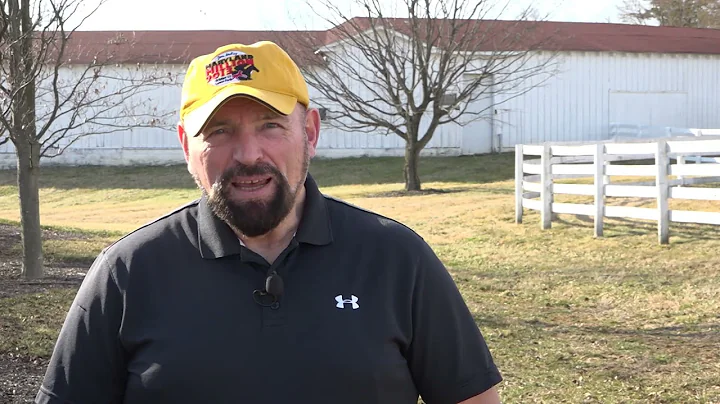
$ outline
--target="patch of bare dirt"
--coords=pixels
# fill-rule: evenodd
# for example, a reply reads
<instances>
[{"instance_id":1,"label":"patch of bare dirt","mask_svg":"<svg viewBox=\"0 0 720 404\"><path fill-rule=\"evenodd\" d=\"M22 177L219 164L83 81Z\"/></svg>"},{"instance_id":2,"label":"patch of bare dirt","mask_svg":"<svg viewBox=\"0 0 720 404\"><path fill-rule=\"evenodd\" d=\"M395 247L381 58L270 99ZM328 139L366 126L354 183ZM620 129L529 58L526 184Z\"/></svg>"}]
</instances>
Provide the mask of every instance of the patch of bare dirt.
<instances>
[{"instance_id":1,"label":"patch of bare dirt","mask_svg":"<svg viewBox=\"0 0 720 404\"><path fill-rule=\"evenodd\" d=\"M45 268L45 278L34 280L25 280L21 273L22 264L18 246L21 241L19 228L10 225L0 224L0 299L10 298L24 294L45 292L49 289L59 288L78 288L88 267L81 267L76 263L52 263ZM47 366L48 358L29 357L10 352L0 352L0 404L33 403ZM42 234L45 239L67 239L84 237L78 234L46 231Z\"/></svg>"},{"instance_id":2,"label":"patch of bare dirt","mask_svg":"<svg viewBox=\"0 0 720 404\"><path fill-rule=\"evenodd\" d=\"M67 287L78 287L88 267L81 267L76 263L53 263L45 268L45 275L42 279L32 280L25 280L21 273L22 265L21 258L16 251L20 251L17 247L21 241L20 231L17 227L0 223L0 298L5 298L27 293L38 293L45 292L48 288ZM85 237L79 234L48 231L43 231L43 239L67 239Z\"/></svg>"},{"instance_id":3,"label":"patch of bare dirt","mask_svg":"<svg viewBox=\"0 0 720 404\"><path fill-rule=\"evenodd\" d=\"M47 359L31 358L21 356L10 353L0 353L0 403L7 404L32 403L37 393L47 366Z\"/></svg>"}]
</instances>

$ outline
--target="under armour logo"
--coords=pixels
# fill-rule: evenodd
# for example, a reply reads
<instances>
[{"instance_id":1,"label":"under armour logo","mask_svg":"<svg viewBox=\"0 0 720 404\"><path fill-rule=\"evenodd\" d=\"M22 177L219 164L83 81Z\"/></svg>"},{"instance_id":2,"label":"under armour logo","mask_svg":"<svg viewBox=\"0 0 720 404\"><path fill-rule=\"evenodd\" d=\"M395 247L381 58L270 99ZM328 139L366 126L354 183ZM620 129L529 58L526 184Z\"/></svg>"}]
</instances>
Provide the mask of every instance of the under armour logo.
<instances>
[{"instance_id":1,"label":"under armour logo","mask_svg":"<svg viewBox=\"0 0 720 404\"><path fill-rule=\"evenodd\" d=\"M353 310L358 309L359 305L357 303L359 298L354 295L351 295L351 299L343 299L343 295L339 295L334 298L337 302L336 307L340 309L341 309L345 308L345 304L351 304Z\"/></svg>"}]
</instances>

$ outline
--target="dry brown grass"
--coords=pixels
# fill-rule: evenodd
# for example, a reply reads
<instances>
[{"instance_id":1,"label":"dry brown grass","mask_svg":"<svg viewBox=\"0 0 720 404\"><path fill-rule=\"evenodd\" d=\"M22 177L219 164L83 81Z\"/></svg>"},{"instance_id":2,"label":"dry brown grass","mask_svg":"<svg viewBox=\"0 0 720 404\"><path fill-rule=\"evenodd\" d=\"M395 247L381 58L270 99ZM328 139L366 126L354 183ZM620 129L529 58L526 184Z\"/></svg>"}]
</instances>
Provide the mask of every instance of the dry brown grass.
<instances>
[{"instance_id":1,"label":"dry brown grass","mask_svg":"<svg viewBox=\"0 0 720 404\"><path fill-rule=\"evenodd\" d=\"M720 227L671 223L671 245L657 244L657 231L654 222L607 219L604 239L593 239L592 218L560 215L551 230L541 231L537 212L527 212L522 225L514 224L512 155L493 156L423 159L421 172L425 187L446 192L401 196L401 161L397 159L354 159L313 162L312 171L324 192L400 220L426 238L451 271L474 314L506 379L500 390L506 403L720 403ZM49 169L44 171L41 211L45 225L107 231L84 239L57 240L47 245L51 259L92 257L104 243L198 195L182 167L129 169ZM17 202L9 174L0 174L0 218L17 221ZM720 211L719 202L673 202L672 208ZM654 207L653 200L617 199L607 203ZM0 301L0 310L17 310L22 301ZM58 295L47 302L63 305L67 296ZM557 201L591 201L575 197Z\"/></svg>"}]
</instances>

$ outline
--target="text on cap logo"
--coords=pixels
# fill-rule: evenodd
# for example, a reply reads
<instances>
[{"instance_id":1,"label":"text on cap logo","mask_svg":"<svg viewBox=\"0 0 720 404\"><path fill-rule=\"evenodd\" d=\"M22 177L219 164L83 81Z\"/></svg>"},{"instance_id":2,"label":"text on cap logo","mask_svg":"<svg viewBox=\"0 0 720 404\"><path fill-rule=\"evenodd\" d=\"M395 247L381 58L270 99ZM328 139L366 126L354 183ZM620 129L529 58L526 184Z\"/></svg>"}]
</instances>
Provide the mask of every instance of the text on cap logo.
<instances>
[{"instance_id":1,"label":"text on cap logo","mask_svg":"<svg viewBox=\"0 0 720 404\"><path fill-rule=\"evenodd\" d=\"M255 65L254 56L240 51L226 51L213 58L212 61L205 66L206 74L206 79L208 83L216 86L240 81L251 80L251 75L253 71L259 72L259 70Z\"/></svg>"}]
</instances>

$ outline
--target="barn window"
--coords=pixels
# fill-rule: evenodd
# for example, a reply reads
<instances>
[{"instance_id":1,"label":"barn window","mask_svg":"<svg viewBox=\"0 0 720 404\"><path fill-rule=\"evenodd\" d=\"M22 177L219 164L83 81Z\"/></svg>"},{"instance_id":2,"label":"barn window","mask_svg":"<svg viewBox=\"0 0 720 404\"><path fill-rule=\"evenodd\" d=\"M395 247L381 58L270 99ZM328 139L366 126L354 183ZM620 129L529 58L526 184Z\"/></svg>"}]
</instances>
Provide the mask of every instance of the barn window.
<instances>
[{"instance_id":1,"label":"barn window","mask_svg":"<svg viewBox=\"0 0 720 404\"><path fill-rule=\"evenodd\" d=\"M318 108L319 113L321 122L322 121L326 121L327 119L327 108Z\"/></svg>"},{"instance_id":2,"label":"barn window","mask_svg":"<svg viewBox=\"0 0 720 404\"><path fill-rule=\"evenodd\" d=\"M457 99L457 93L446 93L441 97L440 102L441 109L445 110L446 112L450 112L451 109L456 110L460 109L459 105L456 105ZM455 105L454 107L451 106Z\"/></svg>"},{"instance_id":3,"label":"barn window","mask_svg":"<svg viewBox=\"0 0 720 404\"><path fill-rule=\"evenodd\" d=\"M443 95L440 102L441 106L449 106L455 103L457 99L457 94L455 93L451 93L447 94L443 94Z\"/></svg>"}]
</instances>

